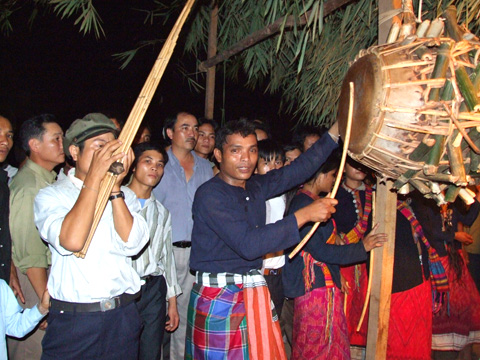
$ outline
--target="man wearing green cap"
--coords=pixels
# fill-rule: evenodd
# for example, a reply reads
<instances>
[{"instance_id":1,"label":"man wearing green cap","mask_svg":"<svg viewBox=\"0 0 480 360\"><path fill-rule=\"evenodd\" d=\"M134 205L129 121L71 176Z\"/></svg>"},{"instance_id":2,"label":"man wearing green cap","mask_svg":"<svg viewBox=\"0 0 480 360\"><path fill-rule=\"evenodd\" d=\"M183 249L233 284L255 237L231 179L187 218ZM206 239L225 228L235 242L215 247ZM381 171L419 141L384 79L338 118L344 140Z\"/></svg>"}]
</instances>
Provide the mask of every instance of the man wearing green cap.
<instances>
[{"instance_id":1,"label":"man wearing green cap","mask_svg":"<svg viewBox=\"0 0 480 360\"><path fill-rule=\"evenodd\" d=\"M135 359L138 355L138 345L141 322L134 302L140 289L140 278L131 265L130 256L136 255L146 244L149 237L147 224L138 211L135 197L121 192L120 185L133 159L133 152L113 154L121 145L121 141L115 139L116 129L111 121L103 114L88 114L82 119L76 120L66 132L64 143L65 154L75 160L75 168L70 171L67 178L41 190L35 200L35 222L42 238L47 241L52 252L52 266L48 282L48 288L52 298L48 325L43 342L43 359ZM113 162L123 159L126 170L117 177L111 195L85 258L78 258L73 254L83 248L91 228L101 182Z\"/></svg>"}]
</instances>

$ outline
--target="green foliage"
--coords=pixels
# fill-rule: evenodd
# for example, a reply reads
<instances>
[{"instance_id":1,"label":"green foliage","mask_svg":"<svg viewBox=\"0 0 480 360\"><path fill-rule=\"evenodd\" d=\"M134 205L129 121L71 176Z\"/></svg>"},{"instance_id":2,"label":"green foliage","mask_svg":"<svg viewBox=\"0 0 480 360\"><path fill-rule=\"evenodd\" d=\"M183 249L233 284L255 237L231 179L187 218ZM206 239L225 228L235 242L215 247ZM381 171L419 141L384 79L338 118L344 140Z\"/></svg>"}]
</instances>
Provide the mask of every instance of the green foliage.
<instances>
[{"instance_id":1,"label":"green foliage","mask_svg":"<svg viewBox=\"0 0 480 360\"><path fill-rule=\"evenodd\" d=\"M53 8L55 13L62 18L68 18L75 14L80 13L74 23L74 26L80 24L80 31L85 35L93 30L97 38L105 35L101 25L102 21L98 13L93 5L93 0L50 0L49 3Z\"/></svg>"}]
</instances>

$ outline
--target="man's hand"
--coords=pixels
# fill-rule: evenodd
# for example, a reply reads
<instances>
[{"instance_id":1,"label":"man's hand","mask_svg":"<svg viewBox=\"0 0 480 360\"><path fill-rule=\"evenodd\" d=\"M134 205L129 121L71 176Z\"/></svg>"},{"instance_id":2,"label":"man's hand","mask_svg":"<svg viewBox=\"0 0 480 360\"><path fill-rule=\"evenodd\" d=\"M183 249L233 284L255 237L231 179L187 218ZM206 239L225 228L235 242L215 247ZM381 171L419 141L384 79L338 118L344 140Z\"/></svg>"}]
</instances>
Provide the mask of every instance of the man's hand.
<instances>
[{"instance_id":1,"label":"man's hand","mask_svg":"<svg viewBox=\"0 0 480 360\"><path fill-rule=\"evenodd\" d=\"M25 300L19 281L16 270L16 268L12 260L11 264L10 279L9 284L15 296L17 296L23 304L25 304Z\"/></svg>"},{"instance_id":2,"label":"man's hand","mask_svg":"<svg viewBox=\"0 0 480 360\"><path fill-rule=\"evenodd\" d=\"M383 233L377 234L375 234L376 229L378 228L379 224L376 224L372 230L362 241L366 252L368 252L377 247L382 247L387 240L387 234Z\"/></svg>"},{"instance_id":3,"label":"man's hand","mask_svg":"<svg viewBox=\"0 0 480 360\"><path fill-rule=\"evenodd\" d=\"M297 220L297 224L299 228L309 222L324 222L330 219L332 213L336 211L335 207L338 203L337 199L325 198L314 200L311 204L310 204L301 209L297 210L294 214Z\"/></svg>"},{"instance_id":4,"label":"man's hand","mask_svg":"<svg viewBox=\"0 0 480 360\"><path fill-rule=\"evenodd\" d=\"M50 303L50 295L47 289L45 289L41 301L37 306L38 306L38 309L42 315L46 315L49 311ZM46 329L46 324L45 327Z\"/></svg>"},{"instance_id":5,"label":"man's hand","mask_svg":"<svg viewBox=\"0 0 480 360\"><path fill-rule=\"evenodd\" d=\"M473 237L469 234L465 232L455 232L455 239L465 245L469 245L473 243Z\"/></svg>"},{"instance_id":6,"label":"man's hand","mask_svg":"<svg viewBox=\"0 0 480 360\"><path fill-rule=\"evenodd\" d=\"M122 142L118 139L117 140L113 140L107 143L102 147L95 151L84 183L87 183L87 179L89 179L88 184L91 180L95 184L99 184L106 174L113 163L121 159L126 155L122 152L118 154L114 155L112 154L121 146Z\"/></svg>"},{"instance_id":7,"label":"man's hand","mask_svg":"<svg viewBox=\"0 0 480 360\"><path fill-rule=\"evenodd\" d=\"M169 332L172 332L176 330L179 324L179 316L177 308L177 301L175 296L168 300L168 315L169 319L166 323L165 329Z\"/></svg>"},{"instance_id":8,"label":"man's hand","mask_svg":"<svg viewBox=\"0 0 480 360\"><path fill-rule=\"evenodd\" d=\"M120 191L120 187L124 179L128 173L131 165L132 164L135 157L132 149L130 148L129 148L123 160L124 171L120 174L117 177L113 188L112 191Z\"/></svg>"}]
</instances>

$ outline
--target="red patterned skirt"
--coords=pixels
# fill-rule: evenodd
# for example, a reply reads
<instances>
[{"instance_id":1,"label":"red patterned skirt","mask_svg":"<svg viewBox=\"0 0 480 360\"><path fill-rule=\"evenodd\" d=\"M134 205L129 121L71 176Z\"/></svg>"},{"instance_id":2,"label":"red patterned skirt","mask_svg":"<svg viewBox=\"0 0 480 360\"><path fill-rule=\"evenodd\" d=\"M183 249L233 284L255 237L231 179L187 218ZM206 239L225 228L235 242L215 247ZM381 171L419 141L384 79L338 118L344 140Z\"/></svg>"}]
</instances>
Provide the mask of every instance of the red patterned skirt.
<instances>
[{"instance_id":1,"label":"red patterned skirt","mask_svg":"<svg viewBox=\"0 0 480 360\"><path fill-rule=\"evenodd\" d=\"M428 279L421 284L409 290L392 294L391 301L388 336L387 351L387 359L392 360L431 360L432 311L431 284Z\"/></svg>"},{"instance_id":2,"label":"red patterned skirt","mask_svg":"<svg viewBox=\"0 0 480 360\"><path fill-rule=\"evenodd\" d=\"M293 347L291 360L313 360L317 359L340 360L350 359L350 352L346 319L343 310L344 295L338 288L334 287L333 293L331 326L327 330L329 295L326 287L322 287L313 290L300 297L294 299Z\"/></svg>"},{"instance_id":3,"label":"red patterned skirt","mask_svg":"<svg viewBox=\"0 0 480 360\"><path fill-rule=\"evenodd\" d=\"M362 310L365 302L368 283L368 275L366 263L345 267L341 267L340 271L342 275L348 283L350 287L348 295L346 299L347 303L346 308L346 314L348 329L349 341L352 346L366 346L368 327L368 307L362 325L359 331L356 330L360 319ZM357 270L358 284L356 280L356 272Z\"/></svg>"},{"instance_id":4,"label":"red patterned skirt","mask_svg":"<svg viewBox=\"0 0 480 360\"><path fill-rule=\"evenodd\" d=\"M467 345L473 343L480 343L480 295L468 270L465 261L463 261L461 278L457 279L454 269L450 265L447 256L441 258L442 263L446 271L449 282L450 292L450 312L448 315L448 308L445 304L438 313L433 316L433 322L432 349L446 351L460 351ZM463 258L461 251L459 251L460 255Z\"/></svg>"}]
</instances>

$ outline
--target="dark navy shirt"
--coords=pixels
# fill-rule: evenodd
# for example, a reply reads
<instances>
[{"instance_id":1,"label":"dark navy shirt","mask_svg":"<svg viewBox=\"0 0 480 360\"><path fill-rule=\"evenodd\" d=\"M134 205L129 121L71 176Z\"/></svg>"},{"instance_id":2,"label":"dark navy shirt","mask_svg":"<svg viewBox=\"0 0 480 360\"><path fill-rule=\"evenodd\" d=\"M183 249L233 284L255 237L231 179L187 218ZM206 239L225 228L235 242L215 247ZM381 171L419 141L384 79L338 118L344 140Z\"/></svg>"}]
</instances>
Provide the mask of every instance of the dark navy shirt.
<instances>
[{"instance_id":1,"label":"dark navy shirt","mask_svg":"<svg viewBox=\"0 0 480 360\"><path fill-rule=\"evenodd\" d=\"M288 248L300 241L296 218L292 214L275 223L266 225L266 208L265 201L281 194L297 185L306 181L322 164L337 145L327 133L319 141L290 165L277 170L273 170L264 175L253 176L246 182L246 189L229 185L217 176L203 184L196 192L193 207L193 213L194 223L192 235L192 246L190 260L190 266L192 270L216 273L226 272L231 273L245 273L252 269L260 269L262 265L262 256L268 253Z\"/></svg>"},{"instance_id":2,"label":"dark navy shirt","mask_svg":"<svg viewBox=\"0 0 480 360\"><path fill-rule=\"evenodd\" d=\"M326 263L336 286L340 288L340 274L339 265L347 265L362 262L366 260L367 254L362 242L346 245L331 245L326 243L333 231L333 222L329 221L320 225L317 230L303 248L303 250L311 254L315 260ZM304 268L304 262L302 256L299 254L290 260L287 257L283 273L284 295L290 298L293 298L305 295L305 285L302 272ZM299 193L292 201L288 213L292 213L314 201L311 197L303 193ZM325 286L325 279L320 266L314 265L315 279L312 289L320 288ZM308 223L300 229L300 236L303 237L311 230L313 223Z\"/></svg>"}]
</instances>

